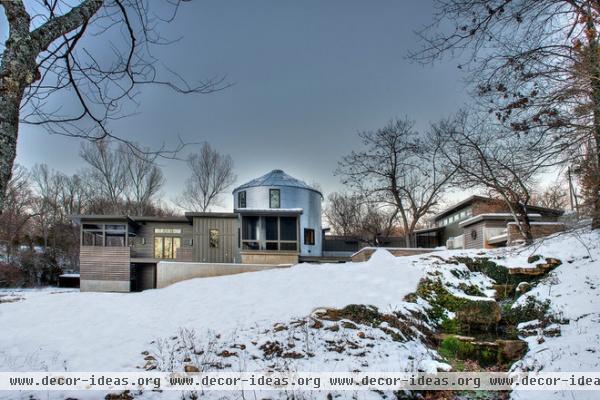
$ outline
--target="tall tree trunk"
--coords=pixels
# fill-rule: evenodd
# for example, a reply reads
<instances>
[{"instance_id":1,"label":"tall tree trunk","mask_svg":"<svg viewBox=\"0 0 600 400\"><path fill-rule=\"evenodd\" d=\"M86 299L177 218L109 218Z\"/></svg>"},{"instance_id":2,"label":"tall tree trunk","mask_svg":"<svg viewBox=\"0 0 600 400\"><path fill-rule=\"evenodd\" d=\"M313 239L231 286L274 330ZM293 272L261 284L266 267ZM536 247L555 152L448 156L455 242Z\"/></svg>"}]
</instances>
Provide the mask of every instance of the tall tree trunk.
<instances>
[{"instance_id":1,"label":"tall tree trunk","mask_svg":"<svg viewBox=\"0 0 600 400\"><path fill-rule=\"evenodd\" d=\"M600 168L600 57L598 53L599 49L598 40L598 35L591 10L589 8L588 21L589 53L589 70L591 89L591 99L593 106L593 129L594 147L596 159L596 163ZM596 174L592 174L595 178L593 194L593 208L592 229L600 229L600 178Z\"/></svg>"},{"instance_id":2,"label":"tall tree trunk","mask_svg":"<svg viewBox=\"0 0 600 400\"><path fill-rule=\"evenodd\" d=\"M2 55L2 60L0 66L0 213L3 209L8 183L12 175L12 170L16 154L19 120L19 112L25 88L39 78L39 73L36 62L38 51L29 34L30 18L20 1L3 3L9 25L9 37Z\"/></svg>"},{"instance_id":3,"label":"tall tree trunk","mask_svg":"<svg viewBox=\"0 0 600 400\"><path fill-rule=\"evenodd\" d=\"M11 83L9 78L0 77L0 82L0 213L4 207L4 203L7 187L12 175L13 166L16 155L16 150L18 134L19 118L19 109L23 93L22 89L11 87Z\"/></svg>"},{"instance_id":4,"label":"tall tree trunk","mask_svg":"<svg viewBox=\"0 0 600 400\"><path fill-rule=\"evenodd\" d=\"M600 65L598 65L593 69L594 73L592 79L592 95L594 108L593 131L594 142L593 140L595 155L595 162L598 167L600 167ZM592 229L600 229L600 177L596 174L590 174L596 179L593 183L593 204ZM597 56L592 58L597 62L600 62ZM588 168L593 168L593 165L589 165ZM599 48L595 45L596 51Z\"/></svg>"},{"instance_id":5,"label":"tall tree trunk","mask_svg":"<svg viewBox=\"0 0 600 400\"><path fill-rule=\"evenodd\" d=\"M520 210L522 217L522 222L520 225L520 229L523 237L527 245L532 244L534 239L532 234L531 223L528 213L527 205L519 205Z\"/></svg>"}]
</instances>

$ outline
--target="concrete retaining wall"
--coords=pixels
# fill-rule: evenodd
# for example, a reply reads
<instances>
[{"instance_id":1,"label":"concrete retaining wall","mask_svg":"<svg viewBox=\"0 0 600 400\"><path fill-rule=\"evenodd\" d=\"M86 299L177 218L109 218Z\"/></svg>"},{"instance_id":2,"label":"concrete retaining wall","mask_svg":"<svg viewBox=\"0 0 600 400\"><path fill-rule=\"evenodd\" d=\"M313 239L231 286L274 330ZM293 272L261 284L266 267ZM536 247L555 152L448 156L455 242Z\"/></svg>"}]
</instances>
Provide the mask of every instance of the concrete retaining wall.
<instances>
[{"instance_id":1,"label":"concrete retaining wall","mask_svg":"<svg viewBox=\"0 0 600 400\"><path fill-rule=\"evenodd\" d=\"M380 249L389 251L393 255L397 257L408 256L430 253L438 250L427 248L429 249L421 248L384 248L366 247L357 252L358 253L353 254L351 258L353 262L363 262L369 260L372 255L375 251Z\"/></svg>"},{"instance_id":2,"label":"concrete retaining wall","mask_svg":"<svg viewBox=\"0 0 600 400\"><path fill-rule=\"evenodd\" d=\"M90 280L82 279L80 282L80 291L83 292L130 292L130 281L100 280Z\"/></svg>"},{"instance_id":3,"label":"concrete retaining wall","mask_svg":"<svg viewBox=\"0 0 600 400\"><path fill-rule=\"evenodd\" d=\"M195 278L210 277L228 275L279 268L288 268L292 265L275 265L253 264L236 264L214 263L169 262L160 261L157 265L157 269L156 284L157 288L162 288L178 282Z\"/></svg>"},{"instance_id":4,"label":"concrete retaining wall","mask_svg":"<svg viewBox=\"0 0 600 400\"><path fill-rule=\"evenodd\" d=\"M299 260L298 252L274 251L242 251L241 254L242 264L259 265L267 265L297 264Z\"/></svg>"}]
</instances>

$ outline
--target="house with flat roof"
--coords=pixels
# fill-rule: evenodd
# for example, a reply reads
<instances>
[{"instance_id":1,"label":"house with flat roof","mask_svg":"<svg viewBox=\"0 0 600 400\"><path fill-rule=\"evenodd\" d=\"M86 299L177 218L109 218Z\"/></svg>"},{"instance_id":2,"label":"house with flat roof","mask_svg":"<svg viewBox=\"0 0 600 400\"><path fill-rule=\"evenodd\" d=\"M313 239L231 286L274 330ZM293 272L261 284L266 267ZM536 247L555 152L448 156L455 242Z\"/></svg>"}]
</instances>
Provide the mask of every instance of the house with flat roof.
<instances>
[{"instance_id":1,"label":"house with flat roof","mask_svg":"<svg viewBox=\"0 0 600 400\"><path fill-rule=\"evenodd\" d=\"M127 292L159 287L181 280L202 276L211 276L293 265L302 261L315 261L323 257L347 259L361 242L335 236L328 240L322 227L321 208L323 197L320 191L280 170L274 170L233 189L234 212L188 212L181 216L164 217L116 215L83 215L72 217L80 226L80 287L82 291L102 291ZM472 196L435 216L432 227L415 231L415 247L428 248L443 246L450 248L474 248L504 246L518 240L518 232L506 205L503 201L480 196ZM562 224L556 221L563 211L539 207L529 206L534 236L542 236L562 229Z\"/></svg>"},{"instance_id":2,"label":"house with flat roof","mask_svg":"<svg viewBox=\"0 0 600 400\"><path fill-rule=\"evenodd\" d=\"M174 272L184 262L191 269L205 269L220 267L236 264L248 265L246 269L239 267L228 269L235 271L255 270L263 266L296 264L302 256L322 256L322 245L321 204L323 197L319 191L280 170L274 170L234 189L234 213L201 213L189 212L182 216L164 217L113 215L83 215L72 217L80 225L80 286L82 291L107 291L126 292L159 287L167 274L170 266Z\"/></svg>"},{"instance_id":3,"label":"house with flat roof","mask_svg":"<svg viewBox=\"0 0 600 400\"><path fill-rule=\"evenodd\" d=\"M518 242L520 238L516 224L507 204L503 200L474 195L450 207L434 216L431 227L415 231L415 242L417 247L430 248L445 246L450 249L463 248L486 248L506 246ZM565 211L537 206L528 206L528 215L531 221L533 237L541 237L564 229L564 225L557 220Z\"/></svg>"}]
</instances>

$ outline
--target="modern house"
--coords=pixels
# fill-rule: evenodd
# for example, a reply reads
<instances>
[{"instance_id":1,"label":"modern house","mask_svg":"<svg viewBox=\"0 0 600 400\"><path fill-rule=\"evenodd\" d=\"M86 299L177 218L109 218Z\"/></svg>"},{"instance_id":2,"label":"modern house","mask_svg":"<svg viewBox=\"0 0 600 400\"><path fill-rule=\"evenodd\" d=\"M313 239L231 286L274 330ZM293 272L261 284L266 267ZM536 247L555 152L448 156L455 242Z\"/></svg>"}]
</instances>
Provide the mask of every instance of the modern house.
<instances>
[{"instance_id":1,"label":"modern house","mask_svg":"<svg viewBox=\"0 0 600 400\"><path fill-rule=\"evenodd\" d=\"M190 268L201 263L203 267L214 265L223 266L237 264L244 264L256 266L299 263L300 257L320 256L322 252L321 195L319 191L279 170L274 170L234 189L234 213L187 213L180 217L161 217L114 215L83 215L72 218L81 225L80 250L80 283L82 291L107 291L126 292L156 287L158 276L157 267L160 262L189 263Z\"/></svg>"},{"instance_id":2,"label":"modern house","mask_svg":"<svg viewBox=\"0 0 600 400\"><path fill-rule=\"evenodd\" d=\"M502 200L479 196L472 196L437 214L433 219L431 227L415 231L415 242L417 247L430 248L445 246L450 249L463 248L486 248L506 246L518 242L520 238L516 224L506 203ZM531 221L533 237L542 237L563 230L565 225L557 221L564 211L555 209L536 206L528 206L528 215Z\"/></svg>"},{"instance_id":3,"label":"modern house","mask_svg":"<svg viewBox=\"0 0 600 400\"><path fill-rule=\"evenodd\" d=\"M274 170L233 189L234 212L189 212L182 216L164 217L113 215L83 215L72 218L81 226L80 243L80 287L82 291L100 291L129 292L164 286L177 281L199 276L212 276L286 266L327 257L340 261L349 259L350 254L364 247L360 239L355 238L324 235L321 217L322 193L281 170ZM472 196L435 216L432 227L415 232L416 248L430 248L445 246L452 248L474 248L502 246L516 242L519 236L506 204L500 200L477 196ZM561 210L530 206L529 210L534 236L542 236L564 229L558 221ZM386 247L401 246L400 238L381 238L380 245ZM424 249L412 249L417 252Z\"/></svg>"}]
</instances>

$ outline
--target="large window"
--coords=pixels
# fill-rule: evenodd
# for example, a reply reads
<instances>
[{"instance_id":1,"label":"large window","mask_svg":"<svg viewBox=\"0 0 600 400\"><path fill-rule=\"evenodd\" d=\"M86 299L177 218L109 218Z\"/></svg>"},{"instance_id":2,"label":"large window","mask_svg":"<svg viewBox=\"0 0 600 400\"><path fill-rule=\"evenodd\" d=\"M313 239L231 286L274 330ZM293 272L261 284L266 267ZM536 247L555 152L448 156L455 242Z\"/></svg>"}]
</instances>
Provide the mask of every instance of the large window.
<instances>
[{"instance_id":1,"label":"large window","mask_svg":"<svg viewBox=\"0 0 600 400\"><path fill-rule=\"evenodd\" d=\"M270 189L269 192L269 207L272 208L280 208L280 190L278 189Z\"/></svg>"},{"instance_id":2,"label":"large window","mask_svg":"<svg viewBox=\"0 0 600 400\"><path fill-rule=\"evenodd\" d=\"M100 247L104 246L111 247L122 247L126 246L126 238L127 230L125 224L83 224L82 229L82 246L95 246Z\"/></svg>"},{"instance_id":3,"label":"large window","mask_svg":"<svg viewBox=\"0 0 600 400\"><path fill-rule=\"evenodd\" d=\"M260 248L258 239L259 216L244 216L242 219L242 246L244 249L259 250Z\"/></svg>"},{"instance_id":4,"label":"large window","mask_svg":"<svg viewBox=\"0 0 600 400\"><path fill-rule=\"evenodd\" d=\"M465 209L463 209L463 210L453 214L440 220L436 223L436 226L440 227L448 225L453 223L462 221L472 216L472 209L473 208L469 207Z\"/></svg>"},{"instance_id":5,"label":"large window","mask_svg":"<svg viewBox=\"0 0 600 400\"><path fill-rule=\"evenodd\" d=\"M241 191L239 192L238 193L238 208L246 208L246 191Z\"/></svg>"},{"instance_id":6,"label":"large window","mask_svg":"<svg viewBox=\"0 0 600 400\"><path fill-rule=\"evenodd\" d=\"M265 246L266 250L278 250L278 245L279 234L278 217L265 217L265 242L266 242Z\"/></svg>"},{"instance_id":7,"label":"large window","mask_svg":"<svg viewBox=\"0 0 600 400\"><path fill-rule=\"evenodd\" d=\"M161 236L155 236L154 243L154 257L158 259L175 259L177 256L177 252L181 245L181 237Z\"/></svg>"},{"instance_id":8,"label":"large window","mask_svg":"<svg viewBox=\"0 0 600 400\"><path fill-rule=\"evenodd\" d=\"M297 217L287 217L267 216L263 217L253 216L243 216L242 219L241 241L243 250L281 250L294 251L298 249Z\"/></svg>"},{"instance_id":9,"label":"large window","mask_svg":"<svg viewBox=\"0 0 600 400\"><path fill-rule=\"evenodd\" d=\"M315 245L315 230L313 229L306 229L305 227L304 232L304 244L307 245Z\"/></svg>"},{"instance_id":10,"label":"large window","mask_svg":"<svg viewBox=\"0 0 600 400\"><path fill-rule=\"evenodd\" d=\"M126 239L126 225L119 225L112 224L110 225L105 225L105 241L106 241L105 245L108 247L124 247L126 244L125 237Z\"/></svg>"},{"instance_id":11,"label":"large window","mask_svg":"<svg viewBox=\"0 0 600 400\"><path fill-rule=\"evenodd\" d=\"M83 224L82 229L82 245L87 246L104 246L104 226L101 224Z\"/></svg>"},{"instance_id":12,"label":"large window","mask_svg":"<svg viewBox=\"0 0 600 400\"><path fill-rule=\"evenodd\" d=\"M161 259L176 259L178 250L181 246L181 237L176 235L181 235L183 229L179 228L155 228L154 231L155 235L154 240L154 258Z\"/></svg>"}]
</instances>

